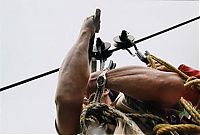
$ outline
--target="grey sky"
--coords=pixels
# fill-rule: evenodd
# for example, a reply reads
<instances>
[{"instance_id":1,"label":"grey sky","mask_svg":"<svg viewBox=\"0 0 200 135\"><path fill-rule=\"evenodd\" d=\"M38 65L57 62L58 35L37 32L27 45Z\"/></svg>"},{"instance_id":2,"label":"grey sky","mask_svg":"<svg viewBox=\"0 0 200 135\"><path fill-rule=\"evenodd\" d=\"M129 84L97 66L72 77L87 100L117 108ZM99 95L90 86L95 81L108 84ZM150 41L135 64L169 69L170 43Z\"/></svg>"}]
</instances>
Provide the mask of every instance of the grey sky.
<instances>
[{"instance_id":1,"label":"grey sky","mask_svg":"<svg viewBox=\"0 0 200 135\"><path fill-rule=\"evenodd\" d=\"M134 36L136 40L176 24L190 19L199 15L199 9L198 1L147 1L117 0L103 1L93 0L81 1L75 0L71 1L63 0L0 0L0 65L0 87L5 86L17 81L21 80L55 68L58 68L67 52L76 40L81 25L85 17L93 14L96 8L102 9L102 20L100 33L96 35L98 37L113 44L113 37L119 35L123 29L127 30L130 34ZM0 93L0 133L56 133L54 128L55 112L54 96L57 82L57 73L51 75L11 89ZM153 38L138 44L138 48L143 52L147 50L159 57L167 61L176 67L181 64L184 63L194 68L198 69L199 63L199 20L177 29ZM139 61L137 57L133 58L125 51L118 51L109 58L115 61L118 67L132 64L141 65L145 65Z\"/></svg>"}]
</instances>

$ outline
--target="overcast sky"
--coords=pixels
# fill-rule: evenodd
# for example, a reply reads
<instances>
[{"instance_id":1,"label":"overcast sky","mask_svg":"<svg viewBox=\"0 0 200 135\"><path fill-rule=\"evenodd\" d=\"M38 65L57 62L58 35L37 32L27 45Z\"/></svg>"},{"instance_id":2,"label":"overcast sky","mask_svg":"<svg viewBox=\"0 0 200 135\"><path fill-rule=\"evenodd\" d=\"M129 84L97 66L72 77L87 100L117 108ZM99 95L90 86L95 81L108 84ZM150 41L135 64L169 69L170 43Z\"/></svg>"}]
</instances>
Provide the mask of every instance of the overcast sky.
<instances>
[{"instance_id":1,"label":"overcast sky","mask_svg":"<svg viewBox=\"0 0 200 135\"><path fill-rule=\"evenodd\" d=\"M80 27L85 17L93 14L96 8L100 8L102 12L100 33L95 36L113 44L113 38L121 33L122 30L127 30L130 34L134 36L136 40L176 24L198 16L199 12L198 1L154 1L118 0L120 1L112 0L89 0L85 1L77 0L70 1L64 0L0 0L0 82L0 88L10 84L59 67L66 53L76 40L79 32ZM55 110L54 97L57 81L58 74L56 73L31 82L8 90L0 93L0 133L56 133L54 125L55 117ZM184 63L194 68L198 69L199 63L199 21L195 21L182 27L161 35L137 44L142 53L146 50L177 67L181 64ZM119 51L109 57L117 63L117 67L128 65L145 65L139 61L137 57L132 57L125 51Z\"/></svg>"}]
</instances>

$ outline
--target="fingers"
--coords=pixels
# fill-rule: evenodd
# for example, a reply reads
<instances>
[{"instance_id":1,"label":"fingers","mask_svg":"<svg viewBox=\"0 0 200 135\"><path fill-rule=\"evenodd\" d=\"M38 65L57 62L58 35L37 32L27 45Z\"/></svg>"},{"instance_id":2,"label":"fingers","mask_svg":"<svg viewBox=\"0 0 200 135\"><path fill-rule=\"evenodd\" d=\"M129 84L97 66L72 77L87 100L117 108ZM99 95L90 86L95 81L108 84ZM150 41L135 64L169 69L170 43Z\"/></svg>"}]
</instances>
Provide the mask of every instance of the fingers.
<instances>
[{"instance_id":1,"label":"fingers","mask_svg":"<svg viewBox=\"0 0 200 135\"><path fill-rule=\"evenodd\" d=\"M89 17L87 17L84 21L83 26L82 24L81 30L89 30L91 32L91 36L93 36L95 32L98 33L100 29L100 18L101 10L100 9L96 9L95 15L93 15Z\"/></svg>"},{"instance_id":2,"label":"fingers","mask_svg":"<svg viewBox=\"0 0 200 135\"><path fill-rule=\"evenodd\" d=\"M157 70L164 71L170 71L167 67L161 64L156 61L153 62L155 62L155 66ZM151 67L151 64L147 64L147 67Z\"/></svg>"},{"instance_id":3,"label":"fingers","mask_svg":"<svg viewBox=\"0 0 200 135\"><path fill-rule=\"evenodd\" d=\"M164 66L162 65L158 67L155 69L162 71L167 71L167 68Z\"/></svg>"},{"instance_id":4,"label":"fingers","mask_svg":"<svg viewBox=\"0 0 200 135\"><path fill-rule=\"evenodd\" d=\"M151 67L151 66L150 62L148 65L147 63L147 67Z\"/></svg>"}]
</instances>

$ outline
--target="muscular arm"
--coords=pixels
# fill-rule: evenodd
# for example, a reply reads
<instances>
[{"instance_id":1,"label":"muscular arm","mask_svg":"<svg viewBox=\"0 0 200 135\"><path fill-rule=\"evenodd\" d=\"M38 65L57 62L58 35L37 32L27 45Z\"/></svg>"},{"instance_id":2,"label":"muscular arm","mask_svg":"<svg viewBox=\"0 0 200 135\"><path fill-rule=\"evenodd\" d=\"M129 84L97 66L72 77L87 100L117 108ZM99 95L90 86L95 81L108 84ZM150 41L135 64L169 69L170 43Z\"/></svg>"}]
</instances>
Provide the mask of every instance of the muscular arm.
<instances>
[{"instance_id":1,"label":"muscular arm","mask_svg":"<svg viewBox=\"0 0 200 135\"><path fill-rule=\"evenodd\" d=\"M60 134L72 134L76 132L79 128L79 119L82 107L83 94L88 82L89 77L88 52L89 42L91 37L94 33L95 29L94 24L92 24L92 17L86 19L80 31L80 33L79 37L77 41L68 53L64 60L59 72L58 82L55 100L56 102L56 107L57 113L56 124Z\"/></svg>"},{"instance_id":2,"label":"muscular arm","mask_svg":"<svg viewBox=\"0 0 200 135\"><path fill-rule=\"evenodd\" d=\"M177 102L185 88L184 87L183 82L180 77L176 74L171 72L165 72L152 69L146 67L136 66L129 66L111 70L107 72L107 83L106 87L115 90L120 91L129 95L137 99L151 101L155 101L160 103L164 106L171 106L175 104ZM96 75L93 74L93 76L91 76L89 86L91 89L95 89L95 85Z\"/></svg>"}]
</instances>

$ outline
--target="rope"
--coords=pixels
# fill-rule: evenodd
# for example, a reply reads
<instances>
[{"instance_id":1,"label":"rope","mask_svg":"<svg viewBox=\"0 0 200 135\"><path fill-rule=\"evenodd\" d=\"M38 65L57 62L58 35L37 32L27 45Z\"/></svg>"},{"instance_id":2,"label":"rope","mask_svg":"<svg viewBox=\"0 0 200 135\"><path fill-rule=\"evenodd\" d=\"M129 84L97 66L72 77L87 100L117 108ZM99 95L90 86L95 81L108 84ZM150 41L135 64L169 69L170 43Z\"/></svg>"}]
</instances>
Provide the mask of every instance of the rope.
<instances>
[{"instance_id":1,"label":"rope","mask_svg":"<svg viewBox=\"0 0 200 135\"><path fill-rule=\"evenodd\" d=\"M154 120L160 123L164 123L167 124L168 122L158 116L151 114L145 114L123 113L120 111L106 104L102 103L94 103L92 102L84 108L80 117L81 124L82 134L86 134L88 129L92 127L91 125L95 126L98 125L103 128L104 124L111 124L116 125L116 121L120 119L129 126L131 130L134 130L132 126L132 120L135 118L141 118Z\"/></svg>"},{"instance_id":2,"label":"rope","mask_svg":"<svg viewBox=\"0 0 200 135\"><path fill-rule=\"evenodd\" d=\"M192 117L197 123L199 125L191 124L185 124L171 125L163 119L159 117L152 114L135 114L131 113L125 114L105 104L101 103L91 103L87 106L84 109L80 119L81 119L81 126L84 134L87 130L89 125L94 124L101 125L101 127L103 123L111 123L116 122L116 120L120 118L131 127L131 120L127 117L131 117L132 119L137 118L144 118L158 121L161 123L166 123L164 124L159 124L154 127L153 131L158 135L163 134L169 132L175 133L179 132L190 133L199 133L200 131L200 120L200 114L196 111L194 107L187 102L184 98L180 98L180 102L186 110ZM185 86L190 86L199 85L199 81L200 80L195 77L190 77L166 62L148 53L147 58L152 67L156 69L156 66L154 61L156 61L161 64L168 68L169 70L174 72L180 75L185 82Z\"/></svg>"},{"instance_id":3,"label":"rope","mask_svg":"<svg viewBox=\"0 0 200 135\"><path fill-rule=\"evenodd\" d=\"M161 135L167 133L171 131L171 132L174 131L185 133L200 133L200 126L199 126L192 124L180 124L176 125L164 124L159 124L155 126L153 130L156 135Z\"/></svg>"},{"instance_id":4,"label":"rope","mask_svg":"<svg viewBox=\"0 0 200 135\"><path fill-rule=\"evenodd\" d=\"M180 78L181 76L183 80L188 80L186 79L190 76L188 76L184 73L173 66L166 62L158 58L151 54L148 54L147 59L149 60L150 58L151 62L154 60L163 65L171 71L175 72L175 73L179 74ZM153 68L157 69L156 68L155 66L153 67L151 68ZM155 64L153 61L154 65L155 65Z\"/></svg>"},{"instance_id":5,"label":"rope","mask_svg":"<svg viewBox=\"0 0 200 135\"><path fill-rule=\"evenodd\" d=\"M134 119L135 118L142 118L149 119L153 120L158 121L161 123L169 123L167 121L158 116L151 114L137 114L131 113L129 115L129 113L125 115Z\"/></svg>"},{"instance_id":6,"label":"rope","mask_svg":"<svg viewBox=\"0 0 200 135\"><path fill-rule=\"evenodd\" d=\"M152 60L154 60L163 65L171 71L176 73L183 79L185 83L184 86L196 86L197 90L200 90L200 79L199 79L195 77L194 76L190 77L184 73L168 63L158 58L151 54L148 54L147 57L147 59L151 65L151 67L156 69L155 62Z\"/></svg>"},{"instance_id":7,"label":"rope","mask_svg":"<svg viewBox=\"0 0 200 135\"><path fill-rule=\"evenodd\" d=\"M195 108L191 106L193 105L191 105L182 97L181 96L180 102L184 107L186 110L192 117L197 123L199 126L200 124L200 114L194 109Z\"/></svg>"},{"instance_id":8,"label":"rope","mask_svg":"<svg viewBox=\"0 0 200 135\"><path fill-rule=\"evenodd\" d=\"M108 104L100 103L94 103L92 102L84 108L80 117L80 120L82 132L84 134L86 134L87 130L89 127L89 125L98 125L103 126L104 123L108 123L116 125L116 120L120 119L125 123L133 130L132 126L133 124L133 123L125 114L118 110L112 107L107 105Z\"/></svg>"},{"instance_id":9,"label":"rope","mask_svg":"<svg viewBox=\"0 0 200 135\"><path fill-rule=\"evenodd\" d=\"M186 81L184 85L185 86L189 87L196 86L198 90L199 89L200 91L200 85L199 85L200 83L200 79L197 78L193 76L189 77Z\"/></svg>"},{"instance_id":10,"label":"rope","mask_svg":"<svg viewBox=\"0 0 200 135\"><path fill-rule=\"evenodd\" d=\"M200 133L200 114L196 111L194 107L182 97L181 96L180 102L182 105L191 116L197 123L199 125L189 124L180 124L176 125L164 124L159 124L155 126L153 130L156 135L160 135L169 132L180 131L186 133ZM152 68L157 68L155 64L155 61L163 65L171 71L176 73L183 79L185 83L184 86L188 86L192 87L196 86L197 90L200 90L200 79L199 79L195 77L194 76L190 77L184 73L177 69L175 67L160 59L151 54L148 54L147 56L147 60L148 60Z\"/></svg>"},{"instance_id":11,"label":"rope","mask_svg":"<svg viewBox=\"0 0 200 135\"><path fill-rule=\"evenodd\" d=\"M147 59L152 68L156 69L156 66L154 61L153 60L152 56L149 54L147 57Z\"/></svg>"}]
</instances>

